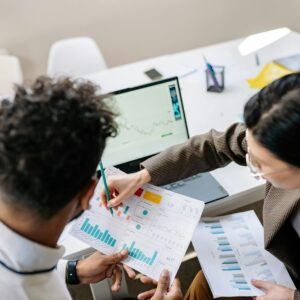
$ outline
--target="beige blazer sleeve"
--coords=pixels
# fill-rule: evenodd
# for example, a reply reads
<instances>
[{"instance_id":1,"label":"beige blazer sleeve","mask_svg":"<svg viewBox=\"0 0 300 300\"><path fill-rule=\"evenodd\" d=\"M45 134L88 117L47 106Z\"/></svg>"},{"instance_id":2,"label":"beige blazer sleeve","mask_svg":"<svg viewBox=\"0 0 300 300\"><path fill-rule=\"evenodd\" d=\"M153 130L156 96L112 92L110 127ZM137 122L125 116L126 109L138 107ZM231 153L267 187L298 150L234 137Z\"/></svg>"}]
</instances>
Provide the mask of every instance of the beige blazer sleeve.
<instances>
[{"instance_id":1,"label":"beige blazer sleeve","mask_svg":"<svg viewBox=\"0 0 300 300\"><path fill-rule=\"evenodd\" d=\"M215 130L212 130L205 134L198 135L191 138L186 142L169 148L157 155L148 159L141 164L141 168L146 168L149 172L152 178L151 182L157 185L161 185L176 181L193 175L200 172L205 172L213 170L217 168L223 167L233 161L241 165L246 165L245 156L247 149L245 137L245 131L246 129L244 124L236 123L231 126L224 132L219 132Z\"/></svg>"}]
</instances>

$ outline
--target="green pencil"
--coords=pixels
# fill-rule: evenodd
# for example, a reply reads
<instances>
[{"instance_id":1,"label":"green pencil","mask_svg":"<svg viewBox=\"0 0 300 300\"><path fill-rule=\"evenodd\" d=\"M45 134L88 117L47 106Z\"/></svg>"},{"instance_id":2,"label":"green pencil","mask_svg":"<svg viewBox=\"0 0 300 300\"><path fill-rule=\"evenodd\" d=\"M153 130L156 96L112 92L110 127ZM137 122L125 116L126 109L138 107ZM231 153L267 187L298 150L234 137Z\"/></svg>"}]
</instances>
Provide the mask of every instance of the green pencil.
<instances>
[{"instance_id":1,"label":"green pencil","mask_svg":"<svg viewBox=\"0 0 300 300\"><path fill-rule=\"evenodd\" d=\"M107 183L104 171L104 168L102 163L100 160L100 169L101 175L103 179L103 182L104 186L107 199L108 203L110 200L110 194ZM113 215L113 210L114 209L110 208L111 215Z\"/></svg>"}]
</instances>

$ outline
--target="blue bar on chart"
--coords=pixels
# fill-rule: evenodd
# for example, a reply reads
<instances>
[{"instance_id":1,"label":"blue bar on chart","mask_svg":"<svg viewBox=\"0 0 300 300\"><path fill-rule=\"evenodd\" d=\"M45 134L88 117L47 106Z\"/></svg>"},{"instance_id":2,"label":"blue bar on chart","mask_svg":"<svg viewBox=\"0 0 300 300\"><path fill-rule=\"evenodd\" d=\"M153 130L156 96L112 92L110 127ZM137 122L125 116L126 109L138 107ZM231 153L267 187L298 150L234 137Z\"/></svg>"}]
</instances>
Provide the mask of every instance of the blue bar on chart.
<instances>
[{"instance_id":1,"label":"blue bar on chart","mask_svg":"<svg viewBox=\"0 0 300 300\"><path fill-rule=\"evenodd\" d=\"M218 250L225 252L229 251L233 251L232 247L230 246L220 246L219 245Z\"/></svg>"},{"instance_id":2,"label":"blue bar on chart","mask_svg":"<svg viewBox=\"0 0 300 300\"><path fill-rule=\"evenodd\" d=\"M89 222L89 218L86 218L80 229L82 231L96 239L112 247L114 247L116 243L116 239L112 238L108 230L102 231L98 228L100 226L96 225L92 226Z\"/></svg>"},{"instance_id":3,"label":"blue bar on chart","mask_svg":"<svg viewBox=\"0 0 300 300\"><path fill-rule=\"evenodd\" d=\"M237 264L238 262L235 256L231 257L233 258L228 258L223 260L222 263L224 265L228 265Z\"/></svg>"},{"instance_id":4,"label":"blue bar on chart","mask_svg":"<svg viewBox=\"0 0 300 300\"><path fill-rule=\"evenodd\" d=\"M204 226L210 229L210 233L213 234L224 234L224 230L222 225L221 225L220 221L216 220L212 220L214 221L205 221L203 222L207 225Z\"/></svg>"},{"instance_id":5,"label":"blue bar on chart","mask_svg":"<svg viewBox=\"0 0 300 300\"><path fill-rule=\"evenodd\" d=\"M129 206L126 206L124 210L124 214L128 214L127 213L129 209Z\"/></svg>"},{"instance_id":6,"label":"blue bar on chart","mask_svg":"<svg viewBox=\"0 0 300 300\"><path fill-rule=\"evenodd\" d=\"M233 263L225 266L222 266L222 270L225 271L234 271L241 270L241 268L239 264L237 263Z\"/></svg>"},{"instance_id":7,"label":"blue bar on chart","mask_svg":"<svg viewBox=\"0 0 300 300\"><path fill-rule=\"evenodd\" d=\"M225 236L219 236L221 237L217 237L216 240L215 240L218 246L217 249L222 252L232 252L233 250L227 237Z\"/></svg>"},{"instance_id":8,"label":"blue bar on chart","mask_svg":"<svg viewBox=\"0 0 300 300\"><path fill-rule=\"evenodd\" d=\"M217 237L216 243L217 242L219 246L224 246L228 245L226 246L230 245L230 244L227 237Z\"/></svg>"},{"instance_id":9,"label":"blue bar on chart","mask_svg":"<svg viewBox=\"0 0 300 300\"><path fill-rule=\"evenodd\" d=\"M121 250L127 249L129 254L129 256L146 264L150 266L152 266L154 262L157 257L158 253L156 250L153 255L149 257L144 254L140 249L136 248L135 247L135 242L132 242L129 248L127 245L128 244L124 244Z\"/></svg>"},{"instance_id":10,"label":"blue bar on chart","mask_svg":"<svg viewBox=\"0 0 300 300\"><path fill-rule=\"evenodd\" d=\"M224 252L229 251L233 251L233 250L227 238L228 237L218 237L216 241L218 245L218 248L217 249Z\"/></svg>"},{"instance_id":11,"label":"blue bar on chart","mask_svg":"<svg viewBox=\"0 0 300 300\"><path fill-rule=\"evenodd\" d=\"M219 258L221 262L221 267L223 271L236 271L241 270L241 268L236 257L234 253L229 253L231 254L225 254L219 255ZM220 250L223 251L227 251L225 250ZM226 245L225 247L227 247Z\"/></svg>"},{"instance_id":12,"label":"blue bar on chart","mask_svg":"<svg viewBox=\"0 0 300 300\"><path fill-rule=\"evenodd\" d=\"M251 290L251 289L248 283L243 274L232 274L233 278L231 281L232 287L241 290Z\"/></svg>"}]
</instances>

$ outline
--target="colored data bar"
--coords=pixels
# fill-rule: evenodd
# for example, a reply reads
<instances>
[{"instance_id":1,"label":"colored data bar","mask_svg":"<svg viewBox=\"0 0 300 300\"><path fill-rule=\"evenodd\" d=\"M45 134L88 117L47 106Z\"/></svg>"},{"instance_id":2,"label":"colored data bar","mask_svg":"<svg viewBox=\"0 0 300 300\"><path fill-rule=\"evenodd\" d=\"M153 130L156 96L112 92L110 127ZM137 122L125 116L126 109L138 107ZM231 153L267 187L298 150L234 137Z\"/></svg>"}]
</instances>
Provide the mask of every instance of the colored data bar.
<instances>
[{"instance_id":1,"label":"colored data bar","mask_svg":"<svg viewBox=\"0 0 300 300\"><path fill-rule=\"evenodd\" d=\"M126 206L124 209L120 208L119 209L116 213L117 217L121 217L125 218L128 221L130 218L130 214L128 214L128 212L130 208L129 206Z\"/></svg>"},{"instance_id":2,"label":"colored data bar","mask_svg":"<svg viewBox=\"0 0 300 300\"><path fill-rule=\"evenodd\" d=\"M225 233L223 227L220 222L221 221L217 221L213 220L215 221L207 221L203 222L207 225L205 227L209 228L210 229L210 233L214 235L223 234Z\"/></svg>"},{"instance_id":3,"label":"colored data bar","mask_svg":"<svg viewBox=\"0 0 300 300\"><path fill-rule=\"evenodd\" d=\"M146 264L150 266L152 266L159 252L155 251L151 258L147 256L139 249L134 247L135 246L135 242L132 242L129 248L127 245L128 244L124 244L122 248L122 250L127 249L129 254L129 256Z\"/></svg>"},{"instance_id":4,"label":"colored data bar","mask_svg":"<svg viewBox=\"0 0 300 300\"><path fill-rule=\"evenodd\" d=\"M98 228L98 225L92 226L89 222L89 218L86 218L80 229L82 231L96 239L112 247L114 247L116 243L116 241L115 239L111 237L108 230L102 231Z\"/></svg>"},{"instance_id":5,"label":"colored data bar","mask_svg":"<svg viewBox=\"0 0 300 300\"><path fill-rule=\"evenodd\" d=\"M211 230L211 234L217 235L218 234L224 234L224 231L222 230Z\"/></svg>"},{"instance_id":6,"label":"colored data bar","mask_svg":"<svg viewBox=\"0 0 300 300\"><path fill-rule=\"evenodd\" d=\"M128 214L127 213L129 209L129 206L126 206L124 210L124 214Z\"/></svg>"},{"instance_id":7,"label":"colored data bar","mask_svg":"<svg viewBox=\"0 0 300 300\"><path fill-rule=\"evenodd\" d=\"M228 246L222 246L218 247L218 250L225 252L229 251L233 251L232 247Z\"/></svg>"},{"instance_id":8,"label":"colored data bar","mask_svg":"<svg viewBox=\"0 0 300 300\"><path fill-rule=\"evenodd\" d=\"M233 279L231 281L232 287L241 290L251 290L251 289L248 283L243 274L233 274Z\"/></svg>"},{"instance_id":9,"label":"colored data bar","mask_svg":"<svg viewBox=\"0 0 300 300\"><path fill-rule=\"evenodd\" d=\"M142 196L144 190L141 188L140 188L135 192L135 196L140 197Z\"/></svg>"},{"instance_id":10,"label":"colored data bar","mask_svg":"<svg viewBox=\"0 0 300 300\"><path fill-rule=\"evenodd\" d=\"M218 249L217 247L217 249L224 252L229 251L233 251L232 247L231 247L229 242L227 238L225 237L221 237L223 238L217 238Z\"/></svg>"},{"instance_id":11,"label":"colored data bar","mask_svg":"<svg viewBox=\"0 0 300 300\"><path fill-rule=\"evenodd\" d=\"M234 271L241 270L241 266L240 268L239 264L231 264L230 266L226 266L222 267L222 270L225 271Z\"/></svg>"},{"instance_id":12,"label":"colored data bar","mask_svg":"<svg viewBox=\"0 0 300 300\"><path fill-rule=\"evenodd\" d=\"M223 261L222 264L227 265L237 264L239 262L234 258L235 259L231 259L225 260Z\"/></svg>"},{"instance_id":13,"label":"colored data bar","mask_svg":"<svg viewBox=\"0 0 300 300\"><path fill-rule=\"evenodd\" d=\"M229 255L224 254L223 256L223 254L219 256L220 259L222 263L222 265L230 266L231 265L236 265L238 262L235 255L233 254L227 254Z\"/></svg>"},{"instance_id":14,"label":"colored data bar","mask_svg":"<svg viewBox=\"0 0 300 300\"><path fill-rule=\"evenodd\" d=\"M236 271L241 270L240 266L236 257L234 253L231 253L227 254L223 254L219 255L219 258L222 264L222 270L225 271ZM218 250L222 252L232 252L233 250L228 241L226 237L221 237L217 239L218 246L219 244Z\"/></svg>"},{"instance_id":15,"label":"colored data bar","mask_svg":"<svg viewBox=\"0 0 300 300\"><path fill-rule=\"evenodd\" d=\"M160 204L162 199L162 196L149 191L145 191L143 197L146 200L156 204Z\"/></svg>"}]
</instances>

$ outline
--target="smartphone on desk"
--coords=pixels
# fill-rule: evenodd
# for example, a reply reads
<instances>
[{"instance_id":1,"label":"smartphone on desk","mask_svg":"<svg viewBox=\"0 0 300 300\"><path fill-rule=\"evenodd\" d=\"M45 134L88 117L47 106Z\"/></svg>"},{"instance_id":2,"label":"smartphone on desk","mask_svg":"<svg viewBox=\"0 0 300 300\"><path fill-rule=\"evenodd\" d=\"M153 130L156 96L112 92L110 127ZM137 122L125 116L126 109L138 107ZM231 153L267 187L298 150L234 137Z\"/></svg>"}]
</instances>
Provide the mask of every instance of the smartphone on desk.
<instances>
[{"instance_id":1,"label":"smartphone on desk","mask_svg":"<svg viewBox=\"0 0 300 300\"><path fill-rule=\"evenodd\" d=\"M152 68L153 69L150 69L144 72L144 74L148 76L151 80L158 80L162 78L163 77L161 73L159 73L156 69Z\"/></svg>"}]
</instances>

